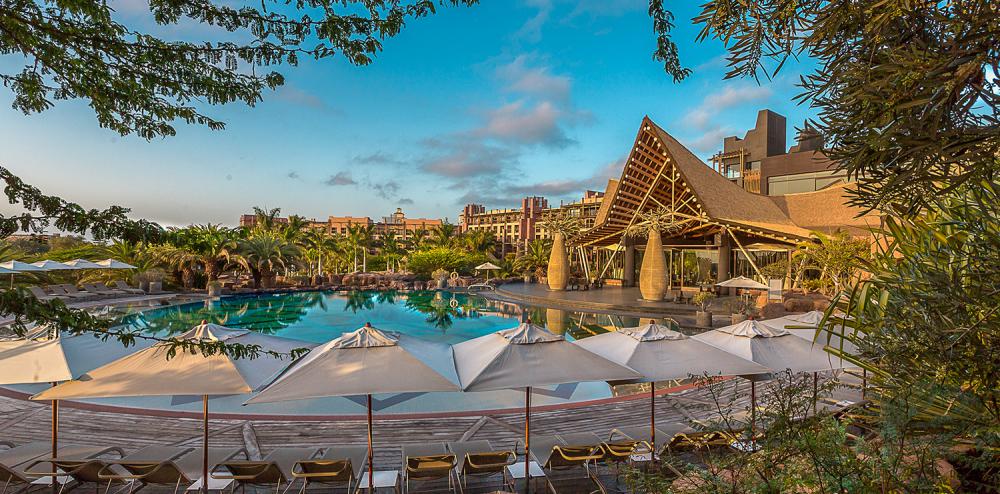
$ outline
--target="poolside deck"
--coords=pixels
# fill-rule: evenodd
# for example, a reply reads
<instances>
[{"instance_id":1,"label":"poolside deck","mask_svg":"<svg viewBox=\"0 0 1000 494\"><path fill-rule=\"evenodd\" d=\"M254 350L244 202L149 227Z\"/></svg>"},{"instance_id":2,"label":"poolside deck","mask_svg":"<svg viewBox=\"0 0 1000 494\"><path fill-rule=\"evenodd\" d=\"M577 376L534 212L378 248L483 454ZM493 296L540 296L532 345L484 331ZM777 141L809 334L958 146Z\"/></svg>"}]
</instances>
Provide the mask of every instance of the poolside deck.
<instances>
[{"instance_id":1,"label":"poolside deck","mask_svg":"<svg viewBox=\"0 0 1000 494\"><path fill-rule=\"evenodd\" d=\"M487 415L447 415L425 418L376 416L374 435L377 470L398 469L401 463L399 447L403 444L488 439L496 446L511 448L523 437L523 411ZM149 445L200 446L202 433L200 419L180 416L135 414L75 408L71 402L61 405L59 438L61 442L122 446L127 452ZM327 446L337 444L365 444L366 426L363 416L333 420L261 419L212 419L210 441L213 445L244 447L255 460L276 448L290 446ZM612 428L649 425L649 401L637 398L574 408L532 411L532 436L589 431L605 437ZM47 403L38 403L4 395L0 399L0 439L16 443L50 440L50 409ZM714 417L711 394L704 388L691 388L657 399L657 423L684 422ZM733 379L726 382L729 391L722 396L732 396L732 386L739 386L736 403L740 408L747 405L748 385L746 381ZM466 492L489 492L497 489L497 482L480 482L470 485ZM856 393L847 389L836 392L835 399L856 399ZM443 484L426 484L429 491L442 492ZM605 480L605 485L614 485L614 477L609 475ZM151 489L157 492L166 492L171 489Z\"/></svg>"}]
</instances>

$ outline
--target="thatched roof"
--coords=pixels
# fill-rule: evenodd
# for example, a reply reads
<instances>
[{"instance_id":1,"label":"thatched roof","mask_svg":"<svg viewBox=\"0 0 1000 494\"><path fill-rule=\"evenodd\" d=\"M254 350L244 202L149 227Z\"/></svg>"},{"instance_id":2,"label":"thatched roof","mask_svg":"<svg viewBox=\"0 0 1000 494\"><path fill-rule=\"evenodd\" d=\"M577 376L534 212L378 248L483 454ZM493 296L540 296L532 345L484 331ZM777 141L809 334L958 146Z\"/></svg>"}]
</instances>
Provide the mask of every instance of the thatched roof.
<instances>
[{"instance_id":1,"label":"thatched roof","mask_svg":"<svg viewBox=\"0 0 1000 494\"><path fill-rule=\"evenodd\" d=\"M868 236L869 229L879 227L881 222L879 214L865 211L848 203L848 195L855 185L850 183L833 185L818 191L767 197L794 223L806 229L828 233L838 230L845 230L855 235Z\"/></svg>"}]
</instances>

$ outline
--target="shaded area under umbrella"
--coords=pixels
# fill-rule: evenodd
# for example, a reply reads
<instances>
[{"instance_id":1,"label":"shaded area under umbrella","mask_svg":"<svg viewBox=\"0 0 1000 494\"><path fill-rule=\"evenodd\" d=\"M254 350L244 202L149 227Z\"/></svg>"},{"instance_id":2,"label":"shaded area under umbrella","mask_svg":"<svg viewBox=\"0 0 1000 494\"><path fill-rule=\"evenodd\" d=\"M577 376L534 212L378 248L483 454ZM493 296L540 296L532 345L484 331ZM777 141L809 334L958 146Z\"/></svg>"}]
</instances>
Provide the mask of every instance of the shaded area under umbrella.
<instances>
[{"instance_id":1,"label":"shaded area under umbrella","mask_svg":"<svg viewBox=\"0 0 1000 494\"><path fill-rule=\"evenodd\" d=\"M428 342L397 333L379 330L367 322L364 327L343 335L316 348L286 369L282 374L246 403L267 403L325 397L365 395L367 399L368 449L368 474L369 492L374 492L374 481L372 395L380 393L459 391L450 346Z\"/></svg>"},{"instance_id":2,"label":"shaded area under umbrella","mask_svg":"<svg viewBox=\"0 0 1000 494\"><path fill-rule=\"evenodd\" d=\"M613 362L542 328L534 325L529 321L515 328L504 330L460 343L453 347L455 364L462 387L465 391L484 391L517 388L525 388L525 493L530 490L529 460L530 442L530 407L531 387L587 381L626 381L642 378L640 374L629 368Z\"/></svg>"},{"instance_id":3,"label":"shaded area under umbrella","mask_svg":"<svg viewBox=\"0 0 1000 494\"><path fill-rule=\"evenodd\" d=\"M610 332L579 340L576 344L615 363L631 368L642 375L640 379L624 381L628 383L650 382L650 446L655 445L655 382L682 379L694 375L727 376L763 374L771 373L771 369L741 357L729 353L673 330L666 326L651 321L645 325Z\"/></svg>"}]
</instances>

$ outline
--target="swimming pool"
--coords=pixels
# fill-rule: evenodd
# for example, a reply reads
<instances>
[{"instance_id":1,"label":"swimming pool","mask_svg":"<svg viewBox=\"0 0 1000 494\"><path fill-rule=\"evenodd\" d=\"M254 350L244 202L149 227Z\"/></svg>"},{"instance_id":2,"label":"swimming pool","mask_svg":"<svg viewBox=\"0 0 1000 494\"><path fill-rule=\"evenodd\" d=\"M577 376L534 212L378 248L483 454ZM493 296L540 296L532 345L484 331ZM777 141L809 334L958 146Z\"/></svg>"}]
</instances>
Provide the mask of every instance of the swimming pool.
<instances>
[{"instance_id":1,"label":"swimming pool","mask_svg":"<svg viewBox=\"0 0 1000 494\"><path fill-rule=\"evenodd\" d=\"M157 336L172 336L185 332L203 321L257 331L273 336L312 343L323 343L370 322L380 329L394 331L441 343L453 344L518 325L523 314L531 317L532 321L570 339L578 339L620 327L638 325L639 319L609 315L590 314L490 300L476 295L443 291L394 292L390 291L313 291L258 295L241 295L148 310L124 315L121 320L123 324ZM471 393L407 393L375 396L374 409L381 414L412 414L517 408L523 405L523 390ZM215 413L263 415L352 415L364 413L363 397L332 398L242 406L248 395L213 398L211 408ZM103 342L89 336L64 338L64 347L74 375L78 375L151 344L141 340L135 347L125 348L113 341ZM537 406L555 405L608 398L615 394L610 386L602 381L535 388L533 402ZM200 409L200 400L182 397L146 397L142 398L85 400L99 404L160 410L195 411ZM18 390L39 391L41 386L19 386ZM281 363L265 364L262 360L258 365L285 365ZM264 371L279 371L280 367Z\"/></svg>"}]
</instances>

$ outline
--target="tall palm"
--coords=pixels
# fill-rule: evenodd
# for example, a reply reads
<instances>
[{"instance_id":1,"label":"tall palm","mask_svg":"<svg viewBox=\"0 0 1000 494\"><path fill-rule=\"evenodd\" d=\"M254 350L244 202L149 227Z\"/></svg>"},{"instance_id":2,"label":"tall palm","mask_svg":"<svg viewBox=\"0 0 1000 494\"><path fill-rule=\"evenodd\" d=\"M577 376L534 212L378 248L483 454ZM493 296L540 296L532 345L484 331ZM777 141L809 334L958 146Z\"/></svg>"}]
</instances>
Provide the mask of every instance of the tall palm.
<instances>
[{"instance_id":1,"label":"tall palm","mask_svg":"<svg viewBox=\"0 0 1000 494\"><path fill-rule=\"evenodd\" d=\"M446 222L435 227L431 233L431 240L434 245L438 247L446 247L450 246L457 232L457 226Z\"/></svg>"},{"instance_id":2,"label":"tall palm","mask_svg":"<svg viewBox=\"0 0 1000 494\"><path fill-rule=\"evenodd\" d=\"M347 228L346 242L353 254L353 272L358 272L358 248L362 245L364 234L362 225L349 224Z\"/></svg>"},{"instance_id":3,"label":"tall palm","mask_svg":"<svg viewBox=\"0 0 1000 494\"><path fill-rule=\"evenodd\" d=\"M306 254L310 259L310 271L312 271L313 266L311 261L315 261L316 274L323 275L324 261L332 256L333 251L338 247L336 240L321 230L312 229L303 231L299 238L298 243Z\"/></svg>"},{"instance_id":4,"label":"tall palm","mask_svg":"<svg viewBox=\"0 0 1000 494\"><path fill-rule=\"evenodd\" d=\"M178 276L184 289L189 289L194 286L195 274L200 266L202 260L201 256L185 246L180 246L168 244L164 244L152 248L153 255L159 262L165 265Z\"/></svg>"},{"instance_id":5,"label":"tall palm","mask_svg":"<svg viewBox=\"0 0 1000 494\"><path fill-rule=\"evenodd\" d=\"M274 229L278 223L277 220L282 209L278 208L269 209L253 206L255 220L254 225L255 229L265 230L269 231Z\"/></svg>"},{"instance_id":6,"label":"tall palm","mask_svg":"<svg viewBox=\"0 0 1000 494\"><path fill-rule=\"evenodd\" d=\"M382 246L381 250L383 256L386 260L387 270L394 271L394 266L398 265L398 261L401 251L400 244L394 232L390 231L385 233L382 238Z\"/></svg>"},{"instance_id":7,"label":"tall palm","mask_svg":"<svg viewBox=\"0 0 1000 494\"><path fill-rule=\"evenodd\" d=\"M304 217L297 215L290 215L288 218L288 222L281 228L283 235L288 242L296 242L300 240L307 231L308 222Z\"/></svg>"},{"instance_id":8,"label":"tall palm","mask_svg":"<svg viewBox=\"0 0 1000 494\"><path fill-rule=\"evenodd\" d=\"M276 268L284 268L293 263L299 253L299 249L293 244L289 242L281 235L274 232L258 231L239 242L238 253L235 259L238 263L250 272L253 279L255 288L259 288L263 279L269 279L274 275Z\"/></svg>"},{"instance_id":9,"label":"tall palm","mask_svg":"<svg viewBox=\"0 0 1000 494\"><path fill-rule=\"evenodd\" d=\"M361 234L362 260L362 271L367 273L367 254L374 240L375 234L375 228L373 224L369 224L365 225L362 225L360 230Z\"/></svg>"},{"instance_id":10,"label":"tall palm","mask_svg":"<svg viewBox=\"0 0 1000 494\"><path fill-rule=\"evenodd\" d=\"M535 239L526 245L525 252L515 259L514 265L517 270L525 274L529 274L533 272L538 272L545 269L548 265L551 252L552 244L550 240L546 239Z\"/></svg>"}]
</instances>

